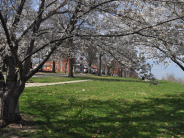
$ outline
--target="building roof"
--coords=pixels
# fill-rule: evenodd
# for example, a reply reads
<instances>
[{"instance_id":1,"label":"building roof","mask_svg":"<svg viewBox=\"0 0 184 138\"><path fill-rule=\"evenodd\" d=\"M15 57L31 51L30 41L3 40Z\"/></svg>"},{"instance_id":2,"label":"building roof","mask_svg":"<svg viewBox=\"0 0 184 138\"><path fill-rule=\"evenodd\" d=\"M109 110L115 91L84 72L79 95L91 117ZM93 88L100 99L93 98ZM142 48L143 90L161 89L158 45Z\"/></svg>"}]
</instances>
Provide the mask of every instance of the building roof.
<instances>
[{"instance_id":1,"label":"building roof","mask_svg":"<svg viewBox=\"0 0 184 138\"><path fill-rule=\"evenodd\" d=\"M97 66L93 66L94 69L97 69Z\"/></svg>"}]
</instances>

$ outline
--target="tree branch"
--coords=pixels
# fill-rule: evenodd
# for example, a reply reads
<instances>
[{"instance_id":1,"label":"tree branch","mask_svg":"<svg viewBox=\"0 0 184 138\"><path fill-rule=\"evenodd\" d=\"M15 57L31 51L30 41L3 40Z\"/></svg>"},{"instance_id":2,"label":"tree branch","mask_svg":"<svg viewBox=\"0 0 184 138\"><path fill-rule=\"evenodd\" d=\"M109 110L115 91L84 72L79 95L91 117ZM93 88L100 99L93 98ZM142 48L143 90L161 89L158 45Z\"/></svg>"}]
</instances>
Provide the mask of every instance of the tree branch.
<instances>
[{"instance_id":1,"label":"tree branch","mask_svg":"<svg viewBox=\"0 0 184 138\"><path fill-rule=\"evenodd\" d=\"M54 51L55 51L57 47L55 45L52 49L51 47L51 51L47 54L49 55L46 55L46 58L37 66L38 67L30 71L26 77L26 81L32 77L37 71L38 73L38 71L50 57Z\"/></svg>"},{"instance_id":2,"label":"tree branch","mask_svg":"<svg viewBox=\"0 0 184 138\"><path fill-rule=\"evenodd\" d=\"M180 16L176 18L175 18L165 21L158 23L158 24L145 27L138 30L137 32L139 32L146 29L151 28L164 24L178 19L182 19L184 16Z\"/></svg>"},{"instance_id":3,"label":"tree branch","mask_svg":"<svg viewBox=\"0 0 184 138\"><path fill-rule=\"evenodd\" d=\"M98 7L104 4L116 1L117 0L108 0L110 1L106 1L96 5L92 7L87 11L82 14L84 15L79 16L79 18L88 13L92 10L93 10Z\"/></svg>"},{"instance_id":4,"label":"tree branch","mask_svg":"<svg viewBox=\"0 0 184 138\"><path fill-rule=\"evenodd\" d=\"M6 35L7 41L8 44L12 52L15 57L16 61L18 64L20 71L20 78L23 79L23 68L21 63L15 50L12 43L11 42L10 36L5 22L2 14L0 10L0 17L2 24L4 30Z\"/></svg>"},{"instance_id":5,"label":"tree branch","mask_svg":"<svg viewBox=\"0 0 184 138\"><path fill-rule=\"evenodd\" d=\"M35 23L36 21L37 23L37 21L40 16L40 15L46 10L42 9L40 10L38 15L32 23L22 34L19 38L18 41L19 42L23 36L27 33L30 28L31 30L31 26L32 28ZM68 2L66 1L62 3L59 7L63 4L66 4ZM45 7L49 7L52 3L48 5ZM54 0L53 4L55 2ZM58 9L58 8L57 7L57 9ZM42 22L42 21L41 20L41 22Z\"/></svg>"},{"instance_id":6,"label":"tree branch","mask_svg":"<svg viewBox=\"0 0 184 138\"><path fill-rule=\"evenodd\" d=\"M174 58L171 58L171 60L175 63L184 71L184 67Z\"/></svg>"},{"instance_id":7,"label":"tree branch","mask_svg":"<svg viewBox=\"0 0 184 138\"><path fill-rule=\"evenodd\" d=\"M56 14L61 14L68 13L70 11L57 12L56 10L50 13L49 12L49 16L48 14L45 18L42 19L42 23L43 22L52 16Z\"/></svg>"},{"instance_id":8,"label":"tree branch","mask_svg":"<svg viewBox=\"0 0 184 138\"><path fill-rule=\"evenodd\" d=\"M55 42L60 42L66 39L73 37L74 36L68 36L70 37L65 37L61 39L59 39L53 40L39 48L30 54L25 57L21 62L22 63L28 58L42 49L43 49L50 44L57 43Z\"/></svg>"},{"instance_id":9,"label":"tree branch","mask_svg":"<svg viewBox=\"0 0 184 138\"><path fill-rule=\"evenodd\" d=\"M4 29L6 35L7 41L7 42L9 46L12 45L11 42L10 35L7 28L5 21L1 12L1 9L0 12L0 17L3 29Z\"/></svg>"},{"instance_id":10,"label":"tree branch","mask_svg":"<svg viewBox=\"0 0 184 138\"><path fill-rule=\"evenodd\" d=\"M90 35L85 35L75 34L75 36L82 37L120 37L129 35L136 34L136 32L132 32L132 33L121 34L117 35L92 35L88 34Z\"/></svg>"},{"instance_id":11,"label":"tree branch","mask_svg":"<svg viewBox=\"0 0 184 138\"><path fill-rule=\"evenodd\" d=\"M15 19L12 25L13 26L15 26L20 20L20 16L22 12L24 4L26 0L21 0L21 2L18 8L17 13L19 15L16 15Z\"/></svg>"},{"instance_id":12,"label":"tree branch","mask_svg":"<svg viewBox=\"0 0 184 138\"><path fill-rule=\"evenodd\" d=\"M140 32L135 32L135 33L145 37L155 38L159 40L165 42L163 43L167 43L173 45L175 44L170 42L169 42L161 38L156 36L152 36L139 33ZM175 45L177 45L176 43Z\"/></svg>"}]
</instances>

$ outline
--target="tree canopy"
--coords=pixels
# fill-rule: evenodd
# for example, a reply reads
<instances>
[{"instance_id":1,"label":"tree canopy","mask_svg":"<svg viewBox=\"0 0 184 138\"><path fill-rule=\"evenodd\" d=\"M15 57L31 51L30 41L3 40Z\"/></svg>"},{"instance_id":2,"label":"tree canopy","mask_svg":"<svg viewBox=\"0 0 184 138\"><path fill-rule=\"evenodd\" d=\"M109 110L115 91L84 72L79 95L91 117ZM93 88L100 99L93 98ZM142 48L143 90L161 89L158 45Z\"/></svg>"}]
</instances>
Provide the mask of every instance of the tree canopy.
<instances>
[{"instance_id":1,"label":"tree canopy","mask_svg":"<svg viewBox=\"0 0 184 138\"><path fill-rule=\"evenodd\" d=\"M71 58L83 51L80 49L87 49L88 47L93 45L97 47L97 52L103 51L104 53L108 53L122 65L127 68L138 70L143 74L149 70L150 66L149 64L144 64L145 59L156 58L158 63L164 61L168 58L179 66L183 71L184 69L183 63L184 63L183 29L183 25L184 17L183 12L184 2L177 0L160 1L156 0L70 0L0 0L0 46L1 59L7 66L7 78L5 83L1 72L2 88L1 97L1 101L7 104L1 104L3 113L1 116L4 120L11 122L21 119L18 110L18 99L25 87L25 82L35 74L51 56L54 53L53 59L65 53ZM46 55L42 55L42 60L38 66L34 69L30 70L29 66L32 57L38 54L41 50ZM10 103L14 103L15 107L13 107L9 110ZM20 78L17 82L17 76L19 74ZM18 69L14 68L18 65Z\"/></svg>"}]
</instances>

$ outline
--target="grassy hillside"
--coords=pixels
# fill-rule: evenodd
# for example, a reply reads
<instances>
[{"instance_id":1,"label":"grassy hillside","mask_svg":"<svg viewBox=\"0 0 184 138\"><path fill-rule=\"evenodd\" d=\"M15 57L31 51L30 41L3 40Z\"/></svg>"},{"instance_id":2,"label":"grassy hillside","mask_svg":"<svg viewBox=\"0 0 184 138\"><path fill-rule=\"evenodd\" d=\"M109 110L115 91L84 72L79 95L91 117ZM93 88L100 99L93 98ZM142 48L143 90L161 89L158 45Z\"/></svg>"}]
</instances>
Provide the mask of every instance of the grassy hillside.
<instances>
[{"instance_id":1,"label":"grassy hillside","mask_svg":"<svg viewBox=\"0 0 184 138\"><path fill-rule=\"evenodd\" d=\"M29 117L33 117L33 121L35 127L34 131L23 131L21 130L14 133L21 137L48 138L52 137L57 138L71 138L75 137L84 138L98 137L113 138L134 138L162 137L175 138L184 137L184 85L172 82L163 81L157 86L149 86L149 82L140 81L139 79L112 77L78 77L78 79L92 79L92 81L60 85L39 87L26 88L20 99L20 109L21 113ZM39 78L35 78L34 82L40 82ZM4 137L7 136L4 131ZM55 81L53 77L51 81ZM57 82L58 78L56 78Z\"/></svg>"}]
</instances>

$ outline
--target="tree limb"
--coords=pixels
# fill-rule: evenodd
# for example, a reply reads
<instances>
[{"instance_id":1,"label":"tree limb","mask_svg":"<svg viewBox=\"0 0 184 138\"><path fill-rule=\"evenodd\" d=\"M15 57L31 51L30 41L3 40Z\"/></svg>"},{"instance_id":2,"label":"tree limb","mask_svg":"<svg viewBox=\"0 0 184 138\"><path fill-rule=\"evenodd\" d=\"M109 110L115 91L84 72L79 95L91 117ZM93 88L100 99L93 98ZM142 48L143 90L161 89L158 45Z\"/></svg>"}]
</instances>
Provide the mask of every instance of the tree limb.
<instances>
[{"instance_id":1,"label":"tree limb","mask_svg":"<svg viewBox=\"0 0 184 138\"><path fill-rule=\"evenodd\" d=\"M66 37L63 37L65 38L53 40L39 48L30 54L25 57L21 62L22 63L28 58L42 49L43 49L50 44L57 43L55 42L60 42L66 39L73 37L74 36L70 36Z\"/></svg>"},{"instance_id":2,"label":"tree limb","mask_svg":"<svg viewBox=\"0 0 184 138\"><path fill-rule=\"evenodd\" d=\"M2 14L0 10L0 17L2 24L4 30L6 35L7 41L8 44L12 52L15 57L16 61L18 64L20 71L20 78L23 79L23 67L21 63L15 50L12 43L11 42L10 35L8 31L7 27Z\"/></svg>"},{"instance_id":3,"label":"tree limb","mask_svg":"<svg viewBox=\"0 0 184 138\"><path fill-rule=\"evenodd\" d=\"M50 57L54 51L55 51L57 47L55 45L52 49L51 47L51 51L47 54L49 55L46 55L46 58L37 66L38 67L30 71L26 77L26 81L32 77L37 71L38 73L38 71Z\"/></svg>"},{"instance_id":4,"label":"tree limb","mask_svg":"<svg viewBox=\"0 0 184 138\"><path fill-rule=\"evenodd\" d=\"M43 22L52 16L56 14L62 14L70 12L68 11L58 12L55 10L53 11L46 16L46 17L42 19L42 23Z\"/></svg>"},{"instance_id":5,"label":"tree limb","mask_svg":"<svg viewBox=\"0 0 184 138\"><path fill-rule=\"evenodd\" d=\"M20 16L22 12L23 8L24 5L26 0L21 0L21 2L18 8L17 13L19 15L16 15L15 19L12 25L13 26L15 26L20 20Z\"/></svg>"}]
</instances>

